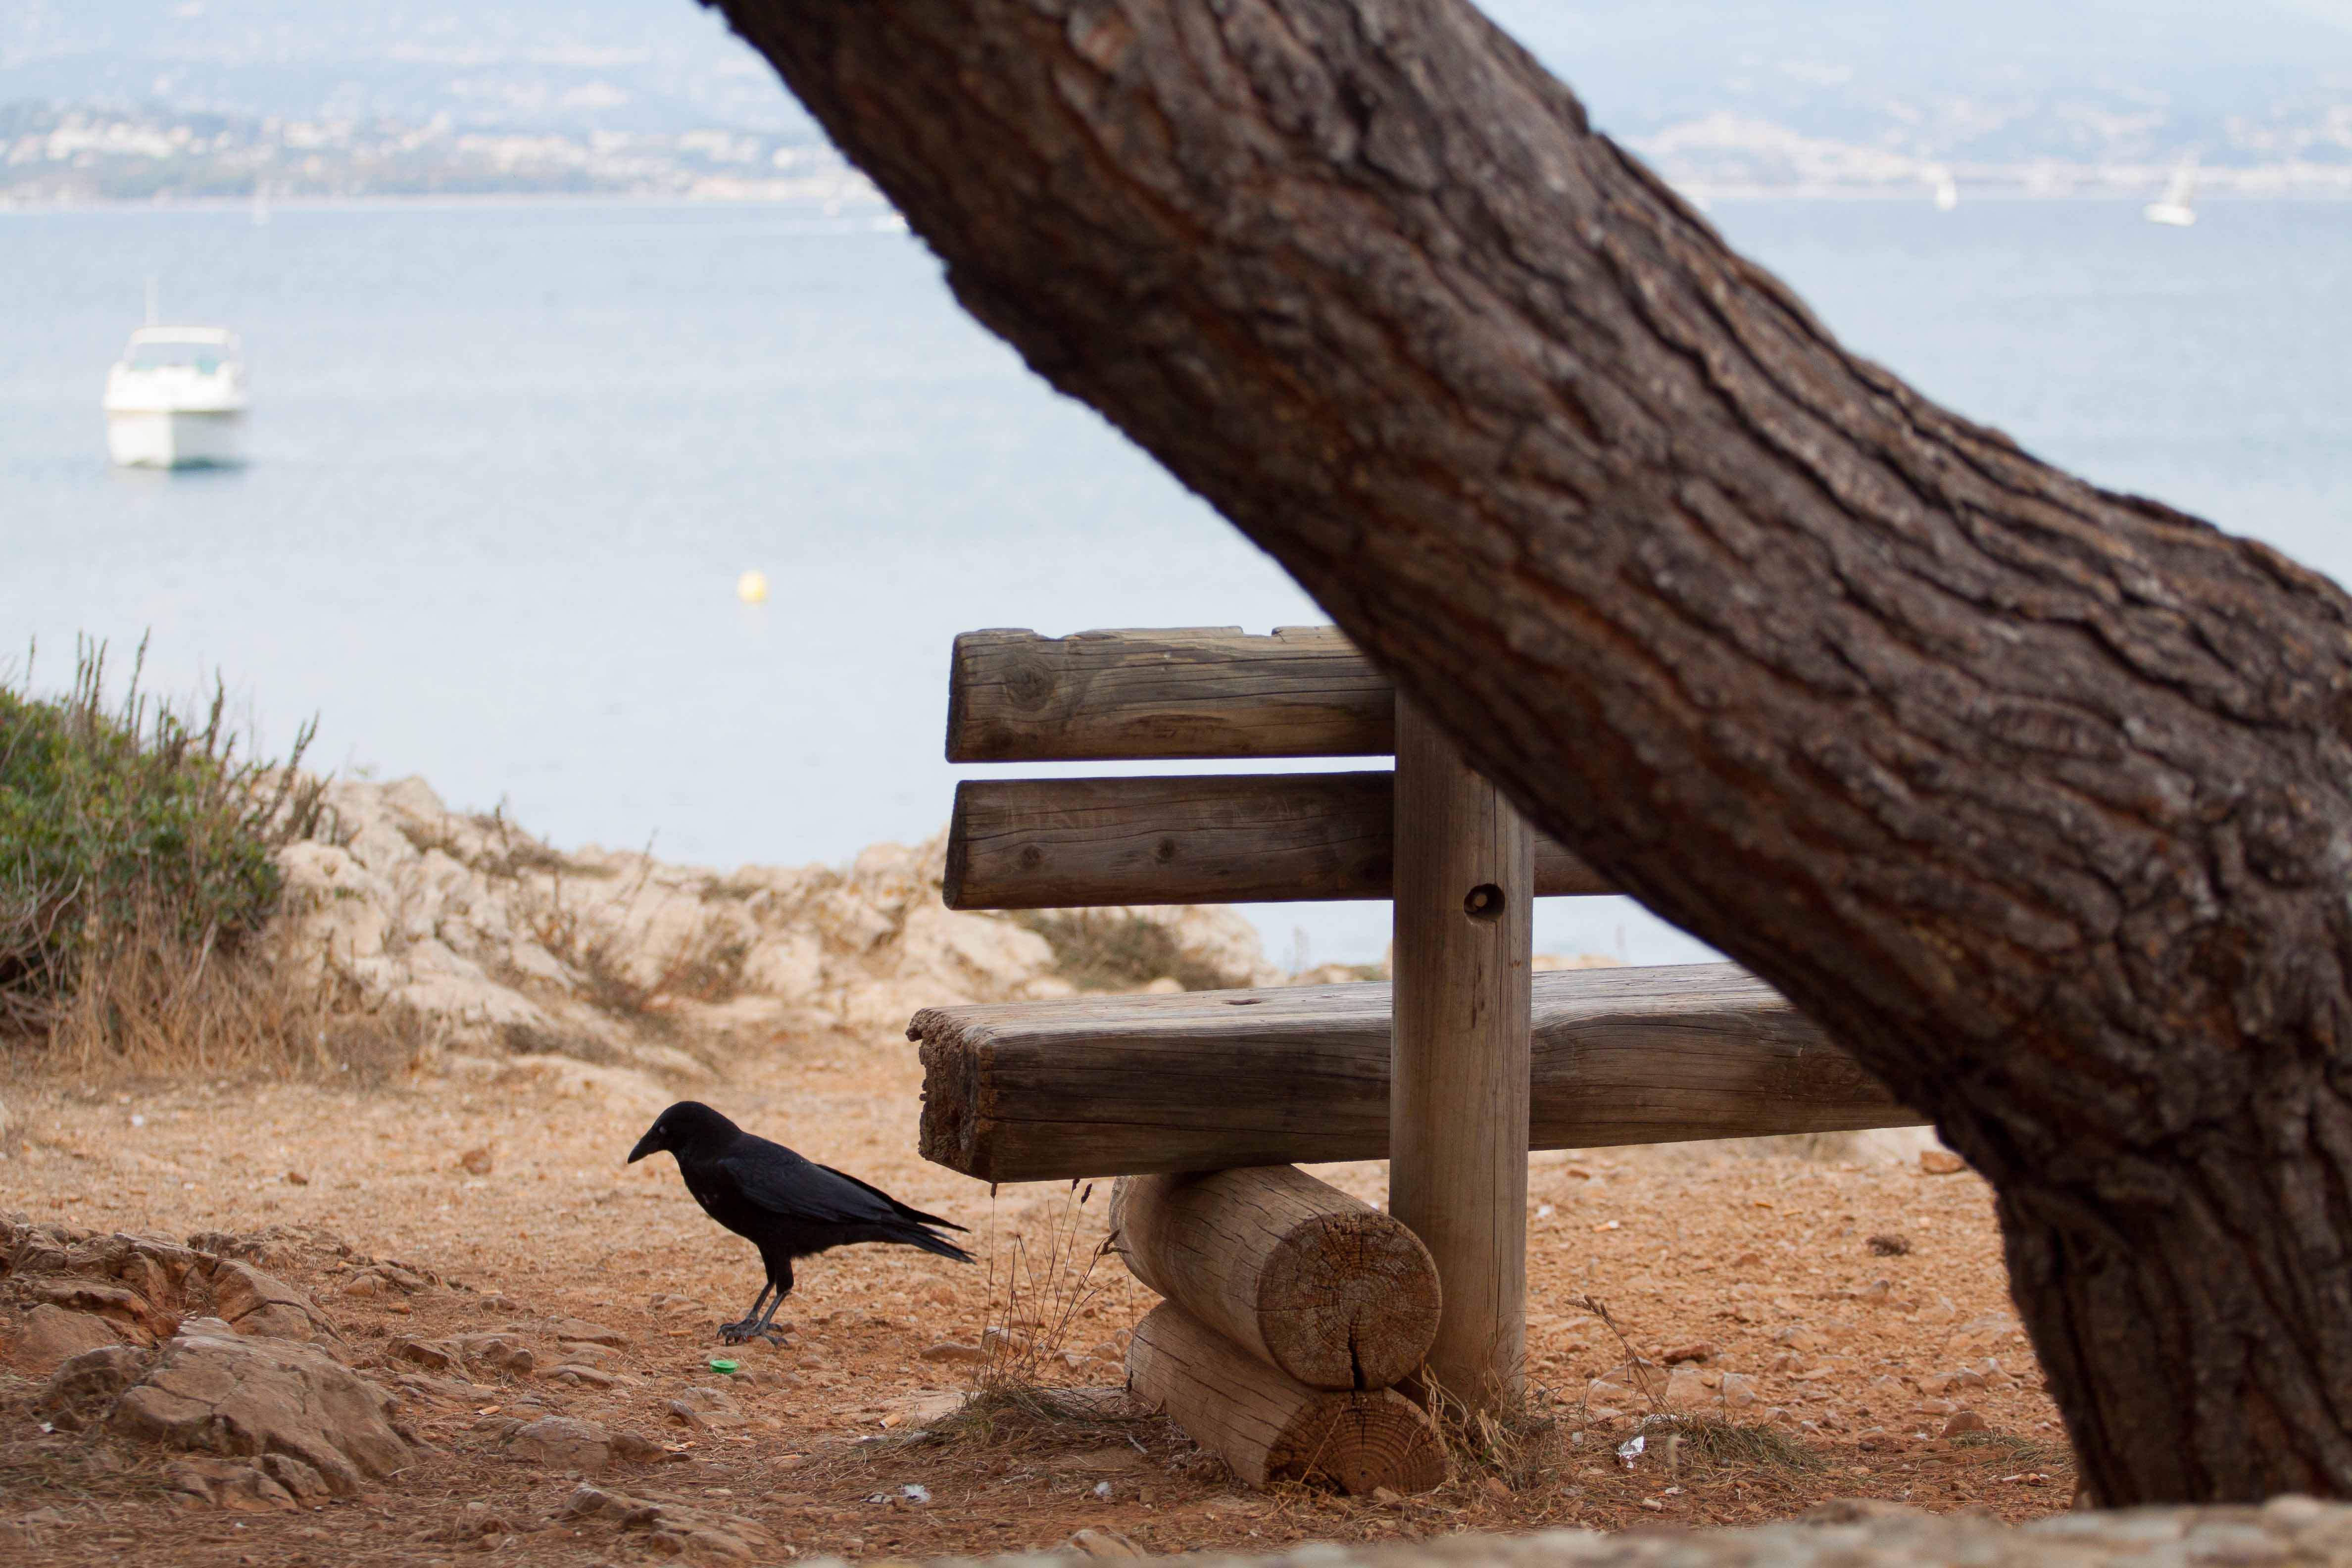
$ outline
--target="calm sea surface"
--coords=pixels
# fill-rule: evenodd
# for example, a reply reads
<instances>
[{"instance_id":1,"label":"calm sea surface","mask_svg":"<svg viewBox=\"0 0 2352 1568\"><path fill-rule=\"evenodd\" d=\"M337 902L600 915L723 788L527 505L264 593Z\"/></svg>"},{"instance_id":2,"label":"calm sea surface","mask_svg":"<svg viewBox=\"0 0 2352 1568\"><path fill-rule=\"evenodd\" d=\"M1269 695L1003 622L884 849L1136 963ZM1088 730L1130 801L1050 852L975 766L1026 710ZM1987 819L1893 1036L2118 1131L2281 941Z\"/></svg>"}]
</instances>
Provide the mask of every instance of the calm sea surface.
<instances>
[{"instance_id":1,"label":"calm sea surface","mask_svg":"<svg viewBox=\"0 0 2352 1568\"><path fill-rule=\"evenodd\" d=\"M921 838L944 822L956 773L940 756L949 639L961 628L1293 624L1323 618L1269 562L1089 412L1054 395L953 306L920 244L870 220L790 207L617 204L281 208L261 227L243 210L0 213L0 660L37 640L37 687L61 680L78 632L129 648L149 635L151 677L174 693L219 670L269 744L318 714L322 764L426 777L455 805L497 805L562 844L653 845L664 858L719 864L843 859L871 840ZM1720 203L1712 216L1733 240L1790 279L1851 345L2051 459L2262 537L2339 578L2352 573L2352 205L2210 203L2193 230L2158 230L2126 204L1975 203L1941 216L1925 203ZM157 476L110 468L97 400L152 273L167 318L233 325L247 342L255 399L248 468ZM1705 953L1622 900L1559 900L1540 907L1538 946L1672 963ZM1385 940L1386 906L1255 909L1276 958L1368 960ZM732 585L747 567L771 577L771 602L742 606Z\"/></svg>"}]
</instances>

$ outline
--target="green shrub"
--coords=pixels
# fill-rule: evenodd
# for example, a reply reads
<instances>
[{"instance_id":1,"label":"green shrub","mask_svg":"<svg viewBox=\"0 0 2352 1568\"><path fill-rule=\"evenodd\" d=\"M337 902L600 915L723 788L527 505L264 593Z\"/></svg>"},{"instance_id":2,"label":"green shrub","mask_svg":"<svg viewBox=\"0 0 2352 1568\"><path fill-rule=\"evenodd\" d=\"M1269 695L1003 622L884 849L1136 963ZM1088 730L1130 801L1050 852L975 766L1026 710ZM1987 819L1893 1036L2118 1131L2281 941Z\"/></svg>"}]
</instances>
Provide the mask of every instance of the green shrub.
<instances>
[{"instance_id":1,"label":"green shrub","mask_svg":"<svg viewBox=\"0 0 2352 1568\"><path fill-rule=\"evenodd\" d=\"M121 704L104 699L104 648L86 647L78 653L73 687L60 697L35 697L24 682L0 687L0 1027L14 1032L46 1027L91 963L136 932L204 954L232 952L268 921L281 890L273 851L314 829L321 810L319 783L299 781L296 768L314 732L306 725L283 765L237 757L236 737L224 724L226 689L217 682L198 723L139 691L144 647Z\"/></svg>"}]
</instances>

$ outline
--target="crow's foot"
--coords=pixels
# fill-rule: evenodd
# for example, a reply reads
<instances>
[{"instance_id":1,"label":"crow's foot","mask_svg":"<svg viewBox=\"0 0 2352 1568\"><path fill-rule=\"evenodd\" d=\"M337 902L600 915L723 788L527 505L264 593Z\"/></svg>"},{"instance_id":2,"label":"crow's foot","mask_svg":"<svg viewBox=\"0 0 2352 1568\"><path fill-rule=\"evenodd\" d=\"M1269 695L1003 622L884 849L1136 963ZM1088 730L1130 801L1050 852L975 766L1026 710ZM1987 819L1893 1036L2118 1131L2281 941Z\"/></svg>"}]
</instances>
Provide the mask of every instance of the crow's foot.
<instances>
[{"instance_id":1,"label":"crow's foot","mask_svg":"<svg viewBox=\"0 0 2352 1568\"><path fill-rule=\"evenodd\" d=\"M763 1339L779 1348L784 1347L787 1342L782 1331L748 1319L720 1326L719 1334L723 1342L730 1345L744 1342L753 1339Z\"/></svg>"}]
</instances>

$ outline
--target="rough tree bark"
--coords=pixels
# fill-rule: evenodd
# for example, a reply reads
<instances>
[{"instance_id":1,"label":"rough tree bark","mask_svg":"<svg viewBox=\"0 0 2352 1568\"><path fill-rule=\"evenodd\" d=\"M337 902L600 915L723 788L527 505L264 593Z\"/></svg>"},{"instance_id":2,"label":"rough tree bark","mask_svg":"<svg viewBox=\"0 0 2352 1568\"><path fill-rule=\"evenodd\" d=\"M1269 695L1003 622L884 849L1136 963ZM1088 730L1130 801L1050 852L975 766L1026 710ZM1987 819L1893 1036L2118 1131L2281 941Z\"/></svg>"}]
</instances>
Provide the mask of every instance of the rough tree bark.
<instances>
[{"instance_id":1,"label":"rough tree bark","mask_svg":"<svg viewBox=\"0 0 2352 1568\"><path fill-rule=\"evenodd\" d=\"M1657 910L1776 983L1937 1124L1995 1185L2015 1294L2098 1499L2111 1502L2251 1498L2289 1488L2352 1496L2352 1060L2346 1043L2352 699L2347 596L2320 576L2189 517L2067 477L1844 352L1795 299L1588 122L1573 95L1460 0L722 0L732 19L941 257L957 296L1057 387L1095 405L1276 556L1541 826Z\"/></svg>"}]
</instances>

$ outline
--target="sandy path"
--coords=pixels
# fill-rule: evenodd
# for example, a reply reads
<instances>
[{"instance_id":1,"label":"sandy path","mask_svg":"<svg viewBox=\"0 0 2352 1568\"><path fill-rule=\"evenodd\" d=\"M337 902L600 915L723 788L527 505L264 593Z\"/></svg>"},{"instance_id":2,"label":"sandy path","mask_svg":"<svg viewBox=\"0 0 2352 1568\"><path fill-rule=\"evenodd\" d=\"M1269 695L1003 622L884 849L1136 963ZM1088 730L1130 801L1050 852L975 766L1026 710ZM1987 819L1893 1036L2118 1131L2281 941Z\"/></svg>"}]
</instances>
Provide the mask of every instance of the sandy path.
<instances>
[{"instance_id":1,"label":"sandy path","mask_svg":"<svg viewBox=\"0 0 2352 1568\"><path fill-rule=\"evenodd\" d=\"M620 1080L434 1081L375 1090L306 1085L16 1086L0 1210L98 1230L248 1231L270 1225L316 1228L361 1254L429 1270L450 1287L389 1300L341 1293L352 1266L325 1251L293 1268L381 1377L404 1376L415 1428L439 1450L368 1499L292 1514L170 1513L155 1498L148 1458L120 1476L87 1443L37 1433L31 1380L0 1374L0 1475L36 1483L0 1505L53 1562L96 1561L119 1550L109 1533L135 1518L151 1561L186 1562L442 1562L488 1546L517 1561L642 1554L646 1537L555 1518L575 1480L501 1450L500 1425L554 1412L639 1432L680 1448L666 1462L608 1483L740 1514L772 1538L763 1558L824 1551L902 1556L1054 1546L1084 1526L1118 1530L1153 1551L1326 1539L1402 1539L1465 1528L1758 1521L1850 1495L2028 1516L2064 1506L2073 1481L2062 1435L2010 1310L1987 1188L1973 1177L1714 1148L1542 1154L1531 1175L1531 1374L1540 1402L1588 1438L1544 1451L1507 1486L1471 1472L1434 1495L1386 1506L1297 1490L1244 1493L1164 1423L1055 1432L1012 1423L912 1448L895 1441L969 1384L972 1369L920 1354L1003 1320L1014 1238L1035 1258L1098 1241L1106 1192L1080 1208L1060 1187L986 1188L914 1157L919 1071L902 1040L782 1037L740 1051L725 1078L688 1089L749 1126L972 1226L982 1267L964 1268L904 1248L860 1248L810 1260L782 1318L796 1325L792 1349L753 1352L707 1431L679 1425L668 1402L714 1383L712 1324L747 1306L760 1279L751 1250L700 1216L665 1156L625 1167L621 1158L667 1098ZM1616 1466L1603 1427L1580 1408L1589 1381L1625 1360L1618 1340L1578 1303L1595 1296L1645 1353L1709 1342L1705 1374L1742 1373L1760 1396L1738 1419L1773 1425L1798 1442L1778 1459ZM390 1353L392 1340L494 1328L534 1338L542 1376L483 1384L421 1376ZM1066 1345L1107 1352L1151 1300L1108 1259ZM610 1383L550 1381L553 1319L593 1318L627 1338L593 1368ZM1948 1442L1937 1399L1980 1415L1990 1431ZM1377 1201L1381 1167L1357 1164L1321 1173ZM1060 1382L1101 1384L1118 1374L1101 1361L1054 1372ZM489 1151L486 1173L461 1163L470 1150Z\"/></svg>"}]
</instances>

